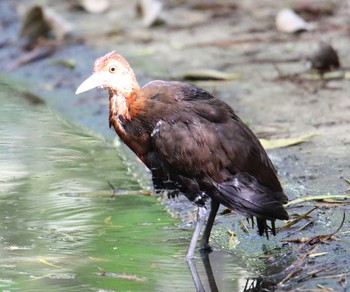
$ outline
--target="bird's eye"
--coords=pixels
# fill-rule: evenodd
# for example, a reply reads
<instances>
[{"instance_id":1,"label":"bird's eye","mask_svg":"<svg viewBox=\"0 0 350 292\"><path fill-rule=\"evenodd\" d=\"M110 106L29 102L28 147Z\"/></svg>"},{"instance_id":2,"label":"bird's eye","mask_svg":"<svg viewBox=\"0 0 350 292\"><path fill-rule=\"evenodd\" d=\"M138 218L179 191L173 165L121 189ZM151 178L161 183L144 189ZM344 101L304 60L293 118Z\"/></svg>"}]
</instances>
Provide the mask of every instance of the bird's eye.
<instances>
[{"instance_id":1,"label":"bird's eye","mask_svg":"<svg viewBox=\"0 0 350 292\"><path fill-rule=\"evenodd\" d=\"M115 73L117 70L116 66L113 65L109 67L109 72L111 73Z\"/></svg>"}]
</instances>

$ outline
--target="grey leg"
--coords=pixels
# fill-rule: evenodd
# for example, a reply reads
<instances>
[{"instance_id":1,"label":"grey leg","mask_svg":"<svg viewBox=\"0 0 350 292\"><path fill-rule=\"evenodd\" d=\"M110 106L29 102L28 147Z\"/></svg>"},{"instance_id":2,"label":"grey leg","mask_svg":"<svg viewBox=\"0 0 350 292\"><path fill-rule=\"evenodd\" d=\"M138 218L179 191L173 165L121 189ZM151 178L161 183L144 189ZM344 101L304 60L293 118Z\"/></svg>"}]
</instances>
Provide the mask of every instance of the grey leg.
<instances>
[{"instance_id":1,"label":"grey leg","mask_svg":"<svg viewBox=\"0 0 350 292\"><path fill-rule=\"evenodd\" d=\"M205 206L201 207L198 207L197 217L197 221L194 233L193 234L190 244L186 257L186 260L192 259L194 257L194 253L195 249L200 233L205 221L207 211Z\"/></svg>"},{"instance_id":2,"label":"grey leg","mask_svg":"<svg viewBox=\"0 0 350 292\"><path fill-rule=\"evenodd\" d=\"M202 244L201 251L206 252L210 252L213 250L212 249L209 244L209 239L212 228L220 203L214 200L211 200L211 208L208 220L202 237L201 244Z\"/></svg>"}]
</instances>

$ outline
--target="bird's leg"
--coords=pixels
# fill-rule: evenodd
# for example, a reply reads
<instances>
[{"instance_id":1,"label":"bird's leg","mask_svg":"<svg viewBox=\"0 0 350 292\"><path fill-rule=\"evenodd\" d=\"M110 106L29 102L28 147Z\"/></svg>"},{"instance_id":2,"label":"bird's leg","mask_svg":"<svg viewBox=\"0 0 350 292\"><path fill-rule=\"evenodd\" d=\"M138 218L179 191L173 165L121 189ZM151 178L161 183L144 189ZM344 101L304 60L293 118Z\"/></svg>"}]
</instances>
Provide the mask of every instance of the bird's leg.
<instances>
[{"instance_id":1,"label":"bird's leg","mask_svg":"<svg viewBox=\"0 0 350 292\"><path fill-rule=\"evenodd\" d=\"M220 203L215 200L212 199L211 202L211 208L207 223L202 237L201 244L201 251L204 252L212 252L212 249L209 244L209 239L212 228Z\"/></svg>"},{"instance_id":2,"label":"bird's leg","mask_svg":"<svg viewBox=\"0 0 350 292\"><path fill-rule=\"evenodd\" d=\"M197 216L197 220L195 230L192 237L189 248L187 253L186 258L188 260L192 259L194 257L194 253L197 241L204 223L205 222L206 214L207 211L205 206L198 206Z\"/></svg>"}]
</instances>

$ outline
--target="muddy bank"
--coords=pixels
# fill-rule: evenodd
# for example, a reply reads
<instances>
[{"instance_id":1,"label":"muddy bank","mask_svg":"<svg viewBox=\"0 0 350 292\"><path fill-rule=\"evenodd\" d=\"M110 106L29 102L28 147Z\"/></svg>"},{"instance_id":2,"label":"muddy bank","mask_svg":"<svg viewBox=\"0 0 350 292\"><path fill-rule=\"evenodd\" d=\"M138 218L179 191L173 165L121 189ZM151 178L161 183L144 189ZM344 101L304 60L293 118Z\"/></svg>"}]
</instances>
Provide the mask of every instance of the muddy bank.
<instances>
[{"instance_id":1,"label":"muddy bank","mask_svg":"<svg viewBox=\"0 0 350 292\"><path fill-rule=\"evenodd\" d=\"M282 288L318 289L325 287L337 291L346 290L350 263L349 252L349 218L346 217L341 229L333 237L313 243L302 242L301 238L310 239L321 234L330 234L340 226L343 216L349 209L348 200L344 201L341 196L349 193L350 165L350 100L348 95L350 83L346 73L350 66L348 26L348 2L319 1L319 13L301 10L300 14L314 26L313 30L297 34L286 34L276 31L275 22L276 13L287 4L279 1L267 1L224 4L214 1L209 7L198 1L178 1L171 5L165 3L162 11L163 23L156 26L146 27L137 15L134 4L126 4L122 1L114 1L109 9L103 14L91 14L63 3L46 2L45 7L49 6L70 23L73 29L65 39L49 38L35 47L37 55L29 56L31 52L23 50L23 39L17 38L21 27L19 11L25 11L24 1L5 1L1 3L1 14L0 65L7 78L16 79L22 89L40 97L66 117L83 126L112 140L115 134L108 128L108 100L105 93L97 91L81 96L74 96L75 87L89 75L95 58L113 49L124 55L131 63L142 85L152 79L179 79L184 77L184 72L207 69L214 69L220 72L236 74L234 78L227 80L191 80L229 103L260 137L269 139L290 138L311 134L317 134L303 143L293 146L269 150L290 200L317 195L340 195L327 201L310 201L292 205L288 209L290 214L300 215L316 206L316 210L292 227L282 230L276 238L268 243L254 237L256 231L249 229L249 236L244 233L240 216L230 215L218 216L213 238L216 246L239 254L255 269L268 275L279 273L294 262L294 268L281 275ZM338 52L344 73L331 78L320 79L314 73L310 79L303 74L307 71L307 58L316 48L320 40L330 43ZM188 206L185 200L164 203L173 215L182 217L186 225L193 220L192 206ZM124 147L117 150L131 162L131 167L141 173L145 186L150 187L143 169ZM279 263L276 269L266 270L267 263L261 264L262 259ZM302 1L288 1L288 7L294 7ZM301 243L280 243L291 238ZM322 3L330 4L328 11L320 8ZM281 249L279 254L274 255L273 251L277 247ZM235 239L228 235L227 230L233 231ZM261 248L263 244L269 247L264 253ZM253 250L246 250L250 243Z\"/></svg>"}]
</instances>

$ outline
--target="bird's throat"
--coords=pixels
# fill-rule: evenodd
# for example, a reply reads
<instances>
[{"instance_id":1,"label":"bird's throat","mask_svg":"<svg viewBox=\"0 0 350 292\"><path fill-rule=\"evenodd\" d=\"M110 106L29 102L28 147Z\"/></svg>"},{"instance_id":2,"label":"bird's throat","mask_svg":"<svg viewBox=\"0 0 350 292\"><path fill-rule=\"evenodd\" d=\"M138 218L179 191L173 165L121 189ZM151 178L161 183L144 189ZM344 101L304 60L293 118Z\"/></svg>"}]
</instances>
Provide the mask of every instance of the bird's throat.
<instances>
[{"instance_id":1,"label":"bird's throat","mask_svg":"<svg viewBox=\"0 0 350 292\"><path fill-rule=\"evenodd\" d=\"M125 97L122 95L115 94L110 92L109 108L110 110L110 123L112 122L111 119L118 119L118 117L122 118L124 120L130 120L131 118L129 113L129 109L127 105L127 101Z\"/></svg>"}]
</instances>

